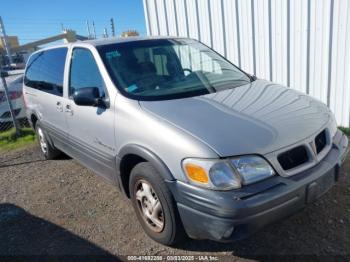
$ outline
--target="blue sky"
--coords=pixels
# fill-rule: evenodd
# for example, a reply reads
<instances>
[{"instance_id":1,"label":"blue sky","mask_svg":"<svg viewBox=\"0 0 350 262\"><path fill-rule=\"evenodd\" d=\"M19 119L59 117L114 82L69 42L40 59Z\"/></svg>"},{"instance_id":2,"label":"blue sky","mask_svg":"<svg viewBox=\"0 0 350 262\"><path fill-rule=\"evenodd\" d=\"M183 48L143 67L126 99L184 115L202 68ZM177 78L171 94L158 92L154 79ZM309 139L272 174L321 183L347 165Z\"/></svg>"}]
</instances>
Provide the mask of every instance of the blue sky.
<instances>
[{"instance_id":1,"label":"blue sky","mask_svg":"<svg viewBox=\"0 0 350 262\"><path fill-rule=\"evenodd\" d=\"M40 0L8 0L2 1L0 15L2 16L5 26L7 35L17 35L21 44L37 40L46 37L61 33L61 22L67 28L73 29L79 34L87 36L86 20L90 20L90 25L94 20L96 28L96 33L99 38L102 34L105 26L110 34L110 18L114 18L116 30L118 35L123 31L129 29L136 29L142 35L146 34L145 20L142 0L60 0L56 1Z\"/></svg>"}]
</instances>

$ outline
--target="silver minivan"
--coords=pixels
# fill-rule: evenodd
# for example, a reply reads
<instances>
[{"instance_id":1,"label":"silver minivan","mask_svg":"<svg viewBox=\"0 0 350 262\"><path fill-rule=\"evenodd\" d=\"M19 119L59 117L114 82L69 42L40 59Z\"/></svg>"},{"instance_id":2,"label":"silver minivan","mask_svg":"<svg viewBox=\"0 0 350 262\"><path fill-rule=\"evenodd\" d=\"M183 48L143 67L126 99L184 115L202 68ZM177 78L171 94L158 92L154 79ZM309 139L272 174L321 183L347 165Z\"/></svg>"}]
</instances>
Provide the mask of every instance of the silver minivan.
<instances>
[{"instance_id":1,"label":"silver minivan","mask_svg":"<svg viewBox=\"0 0 350 262\"><path fill-rule=\"evenodd\" d=\"M262 227L298 211L324 194L339 178L339 169L348 151L348 139L337 127L333 114L324 104L300 92L249 75L203 44L195 40L182 38L123 38L86 41L47 48L32 54L27 64L24 80L24 96L27 108L27 116L39 139L41 150L47 159L53 159L63 152L80 162L118 187L131 201L141 225L151 238L166 245L174 244L185 236L198 239L209 239L217 241L230 241L247 237Z\"/></svg>"}]
</instances>

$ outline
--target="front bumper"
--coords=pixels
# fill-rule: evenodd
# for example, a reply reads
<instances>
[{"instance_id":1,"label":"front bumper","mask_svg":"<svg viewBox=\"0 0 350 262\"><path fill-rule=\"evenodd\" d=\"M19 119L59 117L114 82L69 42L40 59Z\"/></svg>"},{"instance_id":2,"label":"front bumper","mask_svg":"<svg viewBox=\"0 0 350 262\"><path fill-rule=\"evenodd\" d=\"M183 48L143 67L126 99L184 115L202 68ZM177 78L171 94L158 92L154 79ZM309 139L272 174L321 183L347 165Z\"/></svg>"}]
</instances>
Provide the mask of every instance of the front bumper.
<instances>
[{"instance_id":1,"label":"front bumper","mask_svg":"<svg viewBox=\"0 0 350 262\"><path fill-rule=\"evenodd\" d=\"M340 167L348 152L348 139L342 132L338 131L334 139L332 147L326 157L315 166L305 171L290 177L286 177L276 176L237 190L227 191L214 191L201 188L177 181L169 181L168 184L175 198L184 227L188 235L193 238L200 239L208 239L225 242L245 238L264 226L288 216L301 209L321 196L331 188L338 179Z\"/></svg>"}]
</instances>

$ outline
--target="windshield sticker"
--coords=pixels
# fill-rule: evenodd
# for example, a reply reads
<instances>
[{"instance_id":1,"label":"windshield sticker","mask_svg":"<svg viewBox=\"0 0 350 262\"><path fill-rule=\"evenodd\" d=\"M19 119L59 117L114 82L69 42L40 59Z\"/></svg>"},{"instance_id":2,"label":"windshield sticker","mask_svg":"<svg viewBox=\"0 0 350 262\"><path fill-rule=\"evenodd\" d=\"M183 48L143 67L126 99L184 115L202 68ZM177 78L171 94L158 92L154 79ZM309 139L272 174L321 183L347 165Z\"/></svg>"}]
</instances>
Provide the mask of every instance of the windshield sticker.
<instances>
[{"instance_id":1,"label":"windshield sticker","mask_svg":"<svg viewBox=\"0 0 350 262\"><path fill-rule=\"evenodd\" d=\"M121 54L117 51L110 51L112 52L107 52L106 54L106 58L109 59L115 58L121 56Z\"/></svg>"},{"instance_id":2,"label":"windshield sticker","mask_svg":"<svg viewBox=\"0 0 350 262\"><path fill-rule=\"evenodd\" d=\"M129 92L133 92L137 90L139 88L134 84L130 86L127 88L128 93Z\"/></svg>"}]
</instances>

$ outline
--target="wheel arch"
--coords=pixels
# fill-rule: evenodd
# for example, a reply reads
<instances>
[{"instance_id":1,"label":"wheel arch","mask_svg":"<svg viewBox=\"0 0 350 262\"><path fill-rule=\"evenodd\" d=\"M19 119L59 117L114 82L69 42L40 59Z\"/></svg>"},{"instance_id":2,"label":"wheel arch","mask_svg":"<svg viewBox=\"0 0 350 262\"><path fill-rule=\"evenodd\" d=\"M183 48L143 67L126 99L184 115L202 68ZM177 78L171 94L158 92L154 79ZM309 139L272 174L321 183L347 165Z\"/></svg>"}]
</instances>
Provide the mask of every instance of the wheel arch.
<instances>
[{"instance_id":1,"label":"wheel arch","mask_svg":"<svg viewBox=\"0 0 350 262\"><path fill-rule=\"evenodd\" d=\"M35 113L34 112L30 114L30 120L29 118L32 128L35 129L35 126L37 122L39 119Z\"/></svg>"},{"instance_id":2,"label":"wheel arch","mask_svg":"<svg viewBox=\"0 0 350 262\"><path fill-rule=\"evenodd\" d=\"M116 159L116 166L118 173L118 183L120 188L123 192L128 198L130 197L129 186L129 180L131 171L138 163L143 162L148 162L162 175L164 179L169 181L174 180L174 176L172 174L169 169L159 156L150 150L140 145L134 144L128 144L120 150Z\"/></svg>"}]
</instances>

